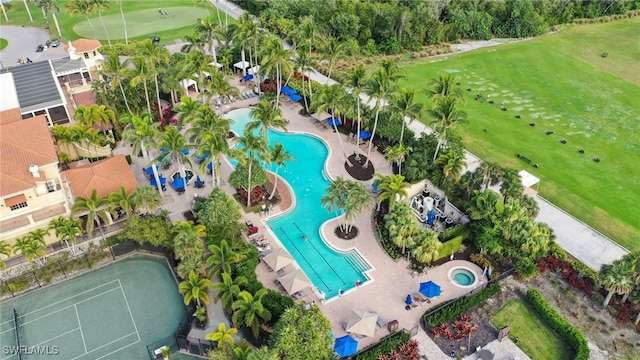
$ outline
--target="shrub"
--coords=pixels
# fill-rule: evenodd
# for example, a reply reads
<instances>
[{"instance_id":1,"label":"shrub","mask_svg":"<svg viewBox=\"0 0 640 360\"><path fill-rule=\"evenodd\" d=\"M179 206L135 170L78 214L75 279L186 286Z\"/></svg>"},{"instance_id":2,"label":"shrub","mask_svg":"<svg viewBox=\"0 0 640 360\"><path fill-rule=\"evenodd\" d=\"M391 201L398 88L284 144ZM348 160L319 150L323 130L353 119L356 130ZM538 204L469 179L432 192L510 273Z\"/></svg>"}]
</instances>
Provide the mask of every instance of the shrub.
<instances>
[{"instance_id":1,"label":"shrub","mask_svg":"<svg viewBox=\"0 0 640 360\"><path fill-rule=\"evenodd\" d=\"M363 352L354 357L355 360L377 360L380 356L384 356L397 349L403 344L408 342L411 337L409 333L403 332L399 332L392 335L375 345Z\"/></svg>"},{"instance_id":2,"label":"shrub","mask_svg":"<svg viewBox=\"0 0 640 360\"><path fill-rule=\"evenodd\" d=\"M445 257L453 253L459 252L463 241L463 236L458 236L446 241L441 244L443 244L441 248L438 252L438 256L433 260L436 261Z\"/></svg>"},{"instance_id":3,"label":"shrub","mask_svg":"<svg viewBox=\"0 0 640 360\"><path fill-rule=\"evenodd\" d=\"M527 299L534 309L547 324L571 346L575 350L575 360L585 360L589 359L590 351L588 347L587 340L583 333L571 324L548 303L541 293L534 289L527 290Z\"/></svg>"},{"instance_id":4,"label":"shrub","mask_svg":"<svg viewBox=\"0 0 640 360\"><path fill-rule=\"evenodd\" d=\"M284 295L280 292L268 289L266 294L263 299L263 303L265 308L272 314L271 319L266 323L272 327L280 318L286 309L294 305L293 300L289 297Z\"/></svg>"},{"instance_id":5,"label":"shrub","mask_svg":"<svg viewBox=\"0 0 640 360\"><path fill-rule=\"evenodd\" d=\"M442 242L445 242L456 237L462 236L463 241L468 239L470 235L470 227L469 223L457 226L442 232L439 237Z\"/></svg>"},{"instance_id":6,"label":"shrub","mask_svg":"<svg viewBox=\"0 0 640 360\"><path fill-rule=\"evenodd\" d=\"M424 316L424 319L427 324L432 327L436 327L444 323L448 322L482 302L490 298L502 290L498 282L494 282L478 292L477 294L452 300L441 305L431 310L429 310L430 314Z\"/></svg>"},{"instance_id":7,"label":"shrub","mask_svg":"<svg viewBox=\"0 0 640 360\"><path fill-rule=\"evenodd\" d=\"M482 268L491 268L491 261L484 256L484 254L479 253L477 254L471 254L470 256L470 260L477 265Z\"/></svg>"}]
</instances>

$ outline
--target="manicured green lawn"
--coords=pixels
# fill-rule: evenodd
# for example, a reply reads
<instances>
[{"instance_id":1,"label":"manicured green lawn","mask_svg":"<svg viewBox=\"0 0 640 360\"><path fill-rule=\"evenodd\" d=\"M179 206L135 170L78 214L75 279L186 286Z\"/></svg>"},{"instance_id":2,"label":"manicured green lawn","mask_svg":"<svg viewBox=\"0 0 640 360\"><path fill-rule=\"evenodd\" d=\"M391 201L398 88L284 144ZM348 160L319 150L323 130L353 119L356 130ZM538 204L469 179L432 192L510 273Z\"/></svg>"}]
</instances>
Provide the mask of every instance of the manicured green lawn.
<instances>
[{"instance_id":1,"label":"manicured green lawn","mask_svg":"<svg viewBox=\"0 0 640 360\"><path fill-rule=\"evenodd\" d=\"M552 360L556 359L560 360L573 358L573 352L569 346L556 336L553 332L523 300L513 300L507 304L492 318L491 322L498 330L508 325L511 328L509 336L512 340L518 338L517 346L533 360Z\"/></svg>"},{"instance_id":2,"label":"manicured green lawn","mask_svg":"<svg viewBox=\"0 0 640 360\"><path fill-rule=\"evenodd\" d=\"M8 41L6 39L2 38L0 38L0 50L2 50L8 46Z\"/></svg>"},{"instance_id":3,"label":"manicured green lawn","mask_svg":"<svg viewBox=\"0 0 640 360\"><path fill-rule=\"evenodd\" d=\"M461 83L467 102L463 107L468 113L469 123L458 128L468 149L482 159L528 171L541 178L540 194L555 204L608 236L631 251L640 250L640 218L637 213L640 196L640 86L640 69L636 60L640 57L640 47L635 46L640 17L612 23L573 27L560 33L526 41L428 60L415 61L404 67L410 79L402 85L421 89L427 88L429 80L444 72L454 73ZM519 153L532 160L532 164L525 163L516 157ZM426 95L421 94L420 100L430 105ZM483 101L473 100L478 93L483 94ZM484 101L490 94L495 104ZM500 111L500 103L504 103L507 111ZM607 58L599 55L608 52Z\"/></svg>"},{"instance_id":4,"label":"manicured green lawn","mask_svg":"<svg viewBox=\"0 0 640 360\"><path fill-rule=\"evenodd\" d=\"M155 34L161 38L163 44L174 43L174 39L181 39L184 35L192 33L196 18L203 18L211 14L217 21L216 9L212 6L206 7L202 4L194 7L192 1L180 0L164 0L157 2L130 0L124 0L123 5L130 39L137 40L148 38L149 34ZM94 37L85 17L77 15L73 16L66 13L65 3L72 0L58 0L57 4L61 12L57 17L65 40L73 40L83 37ZM10 22L6 23L3 16L0 20L0 24L5 25L45 27L45 21L42 12L33 1L28 2L34 22L30 22L27 12L22 1L12 1L12 8L8 13ZM118 35L113 38L124 39L124 34L118 4L113 1L109 1L110 9L102 13L109 32ZM100 39L105 41L104 30L96 12L90 18ZM53 37L58 37L53 19L50 20L50 32ZM159 16L158 7L169 13L167 19ZM221 17L223 24L225 20L223 11ZM229 24L235 21L229 16ZM75 31L76 24L78 33ZM173 13L177 14L175 19Z\"/></svg>"}]
</instances>

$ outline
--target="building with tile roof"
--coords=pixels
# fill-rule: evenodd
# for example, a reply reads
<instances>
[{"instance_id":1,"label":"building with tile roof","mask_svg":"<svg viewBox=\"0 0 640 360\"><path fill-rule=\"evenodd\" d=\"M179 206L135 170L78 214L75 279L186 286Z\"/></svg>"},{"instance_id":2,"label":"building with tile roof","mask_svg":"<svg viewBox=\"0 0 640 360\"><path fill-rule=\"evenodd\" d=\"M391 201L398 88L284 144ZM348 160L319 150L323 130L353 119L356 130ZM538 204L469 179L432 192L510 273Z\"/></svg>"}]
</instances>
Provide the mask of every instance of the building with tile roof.
<instances>
[{"instance_id":1,"label":"building with tile roof","mask_svg":"<svg viewBox=\"0 0 640 360\"><path fill-rule=\"evenodd\" d=\"M93 188L98 191L98 197L103 197L115 192L119 192L120 186L124 186L128 194L130 194L137 189L138 185L137 181L124 155L119 155L92 163L79 166L69 170L63 171L62 177L68 181L73 196L89 197Z\"/></svg>"}]
</instances>

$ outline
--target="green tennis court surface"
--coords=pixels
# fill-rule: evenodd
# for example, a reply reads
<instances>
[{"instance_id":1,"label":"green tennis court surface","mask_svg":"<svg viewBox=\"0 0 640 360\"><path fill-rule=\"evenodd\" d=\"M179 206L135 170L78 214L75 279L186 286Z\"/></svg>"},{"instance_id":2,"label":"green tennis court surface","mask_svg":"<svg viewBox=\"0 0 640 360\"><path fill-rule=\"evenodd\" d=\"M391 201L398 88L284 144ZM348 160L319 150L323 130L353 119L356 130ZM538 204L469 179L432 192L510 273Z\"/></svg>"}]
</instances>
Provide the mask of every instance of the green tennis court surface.
<instances>
[{"instance_id":1,"label":"green tennis court surface","mask_svg":"<svg viewBox=\"0 0 640 360\"><path fill-rule=\"evenodd\" d=\"M120 359L149 359L147 345L173 334L185 318L186 314L174 280L163 259L145 256L137 256L113 264L71 280L15 298L0 305L0 341L2 348L0 359L62 359L67 360ZM16 310L18 335L17 339L13 309ZM21 354L17 353L18 340Z\"/></svg>"}]
</instances>

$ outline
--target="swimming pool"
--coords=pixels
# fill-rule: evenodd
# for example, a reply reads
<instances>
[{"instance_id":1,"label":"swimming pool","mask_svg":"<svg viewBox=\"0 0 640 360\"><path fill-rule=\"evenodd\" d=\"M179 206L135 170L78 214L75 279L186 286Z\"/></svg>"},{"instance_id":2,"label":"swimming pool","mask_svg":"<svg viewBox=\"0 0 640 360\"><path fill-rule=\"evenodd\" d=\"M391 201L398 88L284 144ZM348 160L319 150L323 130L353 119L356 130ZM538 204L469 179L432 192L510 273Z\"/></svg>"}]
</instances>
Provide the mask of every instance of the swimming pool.
<instances>
[{"instance_id":1,"label":"swimming pool","mask_svg":"<svg viewBox=\"0 0 640 360\"><path fill-rule=\"evenodd\" d=\"M276 141L283 144L286 150L292 154L297 161L286 163L287 169L281 168L278 174L287 181L293 190L296 200L294 209L287 213L267 221L270 228L317 289L325 293L327 299L336 296L341 288L344 291L355 287L356 281L365 282L368 278L364 272L371 269L367 262L354 250L347 252L338 252L328 246L322 238L320 231L321 225L328 220L334 218L335 214L328 213L321 205L321 199L330 182L324 171L324 164L328 156L328 147L319 139L310 135L291 133L283 133L269 129L269 141L271 147ZM224 116L234 120L231 129L238 134L242 134L245 126L250 120L250 109L238 109L230 112Z\"/></svg>"}]
</instances>

